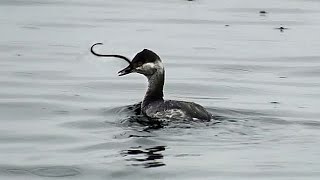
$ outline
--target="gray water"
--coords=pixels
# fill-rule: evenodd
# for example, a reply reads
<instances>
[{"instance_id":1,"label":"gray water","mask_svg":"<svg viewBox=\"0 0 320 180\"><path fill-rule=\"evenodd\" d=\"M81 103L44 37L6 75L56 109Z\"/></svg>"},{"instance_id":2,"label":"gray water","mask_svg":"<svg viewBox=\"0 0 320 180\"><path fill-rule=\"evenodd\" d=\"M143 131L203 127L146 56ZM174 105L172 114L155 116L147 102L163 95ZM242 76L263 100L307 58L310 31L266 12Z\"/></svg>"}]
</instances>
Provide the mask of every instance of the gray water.
<instances>
[{"instance_id":1,"label":"gray water","mask_svg":"<svg viewBox=\"0 0 320 180\"><path fill-rule=\"evenodd\" d=\"M239 1L197 0L193 1L179 0L150 1L146 0L68 0L0 0L0 124L0 179L159 179L320 179L320 35L320 2L313 0L247 0ZM202 105L218 118L209 123L174 123L159 129L145 131L145 126L130 120L133 114L127 107L142 100L146 87L146 79L137 73L119 78L117 72L128 64L120 60L94 57L89 51L90 46L97 42L104 42L95 50L101 53L116 53L131 57L146 47L154 51L163 59L166 71L165 98L196 102ZM282 26L288 28L281 32L278 28ZM259 14L264 9L268 14Z\"/></svg>"}]
</instances>

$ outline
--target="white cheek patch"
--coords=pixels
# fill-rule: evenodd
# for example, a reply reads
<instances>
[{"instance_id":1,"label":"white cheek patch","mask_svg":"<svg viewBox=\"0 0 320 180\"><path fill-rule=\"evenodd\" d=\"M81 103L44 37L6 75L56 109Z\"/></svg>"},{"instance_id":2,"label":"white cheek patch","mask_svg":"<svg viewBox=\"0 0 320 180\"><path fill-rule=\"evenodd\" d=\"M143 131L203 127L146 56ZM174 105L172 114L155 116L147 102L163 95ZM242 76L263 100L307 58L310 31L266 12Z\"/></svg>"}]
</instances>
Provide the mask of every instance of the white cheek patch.
<instances>
[{"instance_id":1,"label":"white cheek patch","mask_svg":"<svg viewBox=\"0 0 320 180\"><path fill-rule=\"evenodd\" d=\"M157 71L162 72L164 67L163 68L163 63L162 65L161 61L158 61L154 62L150 62L146 63L141 66L136 68L136 70L141 71L139 72L143 72L147 74L152 74L156 71L159 70Z\"/></svg>"},{"instance_id":2,"label":"white cheek patch","mask_svg":"<svg viewBox=\"0 0 320 180\"><path fill-rule=\"evenodd\" d=\"M143 69L147 70L156 68L155 67L155 64L153 63L145 63L144 65L143 63L143 67L142 65Z\"/></svg>"},{"instance_id":3,"label":"white cheek patch","mask_svg":"<svg viewBox=\"0 0 320 180\"><path fill-rule=\"evenodd\" d=\"M136 68L138 70L142 70L147 71L151 69L154 69L155 68L155 64L153 63L146 63L141 66Z\"/></svg>"}]
</instances>

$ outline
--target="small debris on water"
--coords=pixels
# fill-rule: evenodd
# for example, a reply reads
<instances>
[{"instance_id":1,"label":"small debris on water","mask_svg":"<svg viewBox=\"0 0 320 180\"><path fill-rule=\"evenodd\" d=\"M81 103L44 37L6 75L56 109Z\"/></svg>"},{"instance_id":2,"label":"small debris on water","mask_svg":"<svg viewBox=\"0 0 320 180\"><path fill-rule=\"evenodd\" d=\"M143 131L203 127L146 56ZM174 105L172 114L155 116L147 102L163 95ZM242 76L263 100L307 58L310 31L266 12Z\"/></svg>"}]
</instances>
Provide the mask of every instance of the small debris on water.
<instances>
[{"instance_id":1,"label":"small debris on water","mask_svg":"<svg viewBox=\"0 0 320 180\"><path fill-rule=\"evenodd\" d=\"M290 28L286 28L282 26L281 26L277 28L274 28L280 30L280 32L284 32L282 31L286 30Z\"/></svg>"},{"instance_id":2,"label":"small debris on water","mask_svg":"<svg viewBox=\"0 0 320 180\"><path fill-rule=\"evenodd\" d=\"M273 101L269 103L273 104L280 104L280 102L275 101Z\"/></svg>"},{"instance_id":3,"label":"small debris on water","mask_svg":"<svg viewBox=\"0 0 320 180\"><path fill-rule=\"evenodd\" d=\"M264 10L259 11L260 14L266 14L268 13Z\"/></svg>"}]
</instances>

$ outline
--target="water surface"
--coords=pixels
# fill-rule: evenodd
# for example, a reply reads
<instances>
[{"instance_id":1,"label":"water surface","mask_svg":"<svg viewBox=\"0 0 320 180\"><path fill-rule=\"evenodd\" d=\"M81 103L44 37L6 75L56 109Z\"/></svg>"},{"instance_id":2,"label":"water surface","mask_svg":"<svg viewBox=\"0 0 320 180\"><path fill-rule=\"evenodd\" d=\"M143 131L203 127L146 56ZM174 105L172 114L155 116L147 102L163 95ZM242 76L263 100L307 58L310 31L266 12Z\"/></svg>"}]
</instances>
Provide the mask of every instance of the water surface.
<instances>
[{"instance_id":1,"label":"water surface","mask_svg":"<svg viewBox=\"0 0 320 180\"><path fill-rule=\"evenodd\" d=\"M138 0L105 1L99 0L90 1L22 0L2 0L0 4L0 85L0 175L1 179L170 179L320 179L320 122L319 118L320 96L320 6L319 2L307 0L235 1L198 0L193 1L175 0L156 1ZM146 86L146 79L139 75L117 76L117 72L127 64L116 59L104 59L95 57L89 53L90 46L97 42L103 42L104 46L97 47L97 51L104 53L116 53L131 57L144 48L151 49L160 55L166 68L165 98L197 102L205 107L218 118L210 123L174 123L157 130L146 130L145 126L135 122L130 118L133 114L125 108L142 100ZM281 32L277 28L282 27L288 28ZM261 9L267 11L264 15L260 14Z\"/></svg>"}]
</instances>

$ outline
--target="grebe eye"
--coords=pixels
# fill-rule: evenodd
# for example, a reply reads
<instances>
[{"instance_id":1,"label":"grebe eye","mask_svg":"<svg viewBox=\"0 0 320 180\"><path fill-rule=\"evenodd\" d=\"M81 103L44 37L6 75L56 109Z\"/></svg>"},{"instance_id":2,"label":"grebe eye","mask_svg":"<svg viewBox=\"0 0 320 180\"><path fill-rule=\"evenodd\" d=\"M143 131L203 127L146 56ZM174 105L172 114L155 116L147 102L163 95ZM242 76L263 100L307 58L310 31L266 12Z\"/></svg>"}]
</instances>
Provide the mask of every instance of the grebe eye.
<instances>
[{"instance_id":1,"label":"grebe eye","mask_svg":"<svg viewBox=\"0 0 320 180\"><path fill-rule=\"evenodd\" d=\"M138 62L138 67L141 66L142 66L142 62Z\"/></svg>"}]
</instances>

